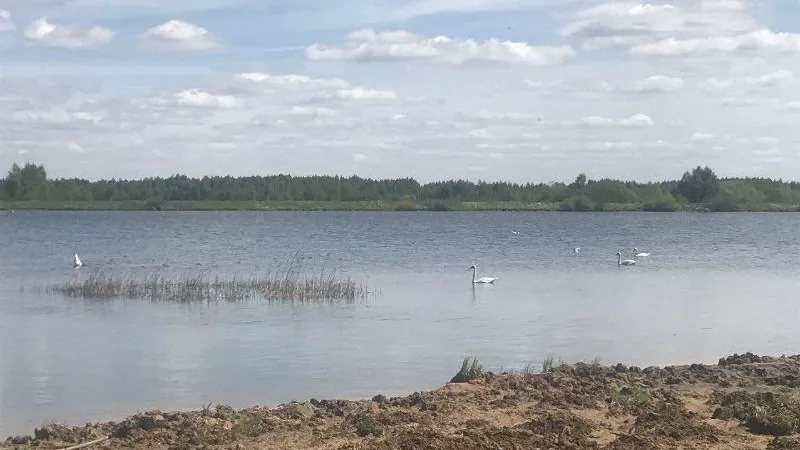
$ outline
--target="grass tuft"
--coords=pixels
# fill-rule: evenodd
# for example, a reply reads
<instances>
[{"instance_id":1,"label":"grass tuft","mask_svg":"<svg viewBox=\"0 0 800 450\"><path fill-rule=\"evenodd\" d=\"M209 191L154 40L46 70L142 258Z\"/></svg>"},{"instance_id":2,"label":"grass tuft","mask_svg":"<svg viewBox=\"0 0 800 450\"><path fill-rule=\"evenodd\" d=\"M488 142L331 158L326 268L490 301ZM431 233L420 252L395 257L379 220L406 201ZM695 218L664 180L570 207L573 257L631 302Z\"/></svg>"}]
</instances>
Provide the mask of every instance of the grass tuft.
<instances>
[{"instance_id":1,"label":"grass tuft","mask_svg":"<svg viewBox=\"0 0 800 450\"><path fill-rule=\"evenodd\" d=\"M551 356L547 356L542 362L541 373L547 373L553 371L554 365L554 358Z\"/></svg>"},{"instance_id":2,"label":"grass tuft","mask_svg":"<svg viewBox=\"0 0 800 450\"><path fill-rule=\"evenodd\" d=\"M484 374L483 369L477 358L471 358L467 357L463 360L461 368L455 376L450 381L450 383L464 383L481 378Z\"/></svg>"}]
</instances>

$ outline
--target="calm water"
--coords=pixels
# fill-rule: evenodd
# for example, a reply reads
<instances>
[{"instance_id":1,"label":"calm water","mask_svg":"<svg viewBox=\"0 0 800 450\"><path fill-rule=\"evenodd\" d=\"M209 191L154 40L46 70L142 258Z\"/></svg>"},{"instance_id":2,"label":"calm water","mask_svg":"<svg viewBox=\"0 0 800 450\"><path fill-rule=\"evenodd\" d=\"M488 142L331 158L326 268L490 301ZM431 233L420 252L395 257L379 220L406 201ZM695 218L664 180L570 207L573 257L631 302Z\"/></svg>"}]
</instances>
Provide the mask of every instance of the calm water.
<instances>
[{"instance_id":1,"label":"calm water","mask_svg":"<svg viewBox=\"0 0 800 450\"><path fill-rule=\"evenodd\" d=\"M552 356L569 361L599 359L643 366L714 361L728 353L750 351L775 354L800 352L799 302L800 214L492 213L299 213L0 212L0 435L27 432L49 420L77 424L92 420L117 419L140 410L198 408L211 400L241 406L326 397L370 397L376 393L399 394L438 387L453 375L464 355L475 355L490 369L522 367ZM367 304L323 306L244 304L193 305L155 304L137 301L87 301L32 294L31 287L84 275L95 268L117 273L150 271L249 274L286 262L296 251L310 258L309 268L334 267L382 291L382 295ZM636 267L617 268L615 252L635 246L653 253ZM496 285L471 288L469 264L478 264L480 274L500 277ZM87 266L77 272L70 266L76 250ZM574 245L583 248L579 257L571 253Z\"/></svg>"}]
</instances>

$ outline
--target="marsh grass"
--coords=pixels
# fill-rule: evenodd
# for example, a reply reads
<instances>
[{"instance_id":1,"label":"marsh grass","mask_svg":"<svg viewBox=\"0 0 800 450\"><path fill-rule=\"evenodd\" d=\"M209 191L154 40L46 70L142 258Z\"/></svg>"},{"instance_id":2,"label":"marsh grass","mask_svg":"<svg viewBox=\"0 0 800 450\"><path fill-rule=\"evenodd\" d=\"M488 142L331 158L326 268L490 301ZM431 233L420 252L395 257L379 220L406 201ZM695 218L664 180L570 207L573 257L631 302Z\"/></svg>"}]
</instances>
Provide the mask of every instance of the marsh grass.
<instances>
[{"instance_id":1,"label":"marsh grass","mask_svg":"<svg viewBox=\"0 0 800 450\"><path fill-rule=\"evenodd\" d=\"M541 373L547 373L553 371L554 367L554 359L552 356L548 356L542 361L541 368Z\"/></svg>"},{"instance_id":2,"label":"marsh grass","mask_svg":"<svg viewBox=\"0 0 800 450\"><path fill-rule=\"evenodd\" d=\"M303 270L301 265L303 258L296 256L284 269L258 276L222 278L201 273L173 276L151 273L141 276L108 274L101 271L91 272L83 278L49 286L45 289L50 293L86 299L108 299L117 298L175 302L181 303L223 301L234 302L257 299L272 301L307 302L312 301L353 301L366 299L370 292L365 285L325 270L324 266L318 273L309 273Z\"/></svg>"},{"instance_id":3,"label":"marsh grass","mask_svg":"<svg viewBox=\"0 0 800 450\"><path fill-rule=\"evenodd\" d=\"M477 358L466 357L462 362L462 365L460 369L450 381L450 383L463 383L478 379L484 375L484 371L482 366L479 362Z\"/></svg>"}]
</instances>

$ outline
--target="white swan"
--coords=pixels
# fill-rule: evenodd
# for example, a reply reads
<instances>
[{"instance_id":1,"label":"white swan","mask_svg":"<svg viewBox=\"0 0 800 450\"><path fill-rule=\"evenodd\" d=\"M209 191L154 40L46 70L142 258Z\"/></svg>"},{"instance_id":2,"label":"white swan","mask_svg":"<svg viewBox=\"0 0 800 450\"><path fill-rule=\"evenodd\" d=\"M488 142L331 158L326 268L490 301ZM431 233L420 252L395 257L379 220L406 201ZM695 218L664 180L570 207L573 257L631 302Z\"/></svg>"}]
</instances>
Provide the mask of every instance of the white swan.
<instances>
[{"instance_id":1,"label":"white swan","mask_svg":"<svg viewBox=\"0 0 800 450\"><path fill-rule=\"evenodd\" d=\"M650 253L648 252L641 252L637 249L639 248L634 247L633 252L635 257L646 257L650 255Z\"/></svg>"},{"instance_id":2,"label":"white swan","mask_svg":"<svg viewBox=\"0 0 800 450\"><path fill-rule=\"evenodd\" d=\"M573 250L573 251L575 254L579 254L580 252L580 247L575 247Z\"/></svg>"},{"instance_id":3,"label":"white swan","mask_svg":"<svg viewBox=\"0 0 800 450\"><path fill-rule=\"evenodd\" d=\"M477 269L475 265L471 265L470 268L473 272L473 276L472 283L474 284L478 284L495 283L493 282L497 280L497 278L489 277L485 277L477 278L476 280L476 273Z\"/></svg>"},{"instance_id":4,"label":"white swan","mask_svg":"<svg viewBox=\"0 0 800 450\"><path fill-rule=\"evenodd\" d=\"M630 259L626 260L622 260L622 254L621 252L617 252L618 260L618 266L631 266L636 264L636 260L632 260Z\"/></svg>"},{"instance_id":5,"label":"white swan","mask_svg":"<svg viewBox=\"0 0 800 450\"><path fill-rule=\"evenodd\" d=\"M79 257L77 253L75 253L74 256L74 261L73 266L76 267L81 267L83 264Z\"/></svg>"},{"instance_id":6,"label":"white swan","mask_svg":"<svg viewBox=\"0 0 800 450\"><path fill-rule=\"evenodd\" d=\"M511 230L511 233L518 236L520 235L520 232L519 231Z\"/></svg>"}]
</instances>

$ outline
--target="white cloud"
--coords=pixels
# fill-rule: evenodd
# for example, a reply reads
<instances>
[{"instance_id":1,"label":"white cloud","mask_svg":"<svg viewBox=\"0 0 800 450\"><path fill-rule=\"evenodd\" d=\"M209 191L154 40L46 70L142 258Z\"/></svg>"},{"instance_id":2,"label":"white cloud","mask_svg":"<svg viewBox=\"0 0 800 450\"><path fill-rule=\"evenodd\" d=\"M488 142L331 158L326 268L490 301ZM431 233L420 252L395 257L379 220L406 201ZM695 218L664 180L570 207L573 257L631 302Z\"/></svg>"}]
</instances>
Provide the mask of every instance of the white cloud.
<instances>
[{"instance_id":1,"label":"white cloud","mask_svg":"<svg viewBox=\"0 0 800 450\"><path fill-rule=\"evenodd\" d=\"M739 0L702 0L700 4L701 9L710 11L721 10L742 11L746 9L746 4Z\"/></svg>"},{"instance_id":2,"label":"white cloud","mask_svg":"<svg viewBox=\"0 0 800 450\"><path fill-rule=\"evenodd\" d=\"M342 89L347 89L351 87L349 83L339 78L327 79L317 79L304 75L289 74L287 75L273 75L264 73L253 72L249 73L243 73L238 76L245 80L263 83L276 86L291 86L314 87Z\"/></svg>"},{"instance_id":3,"label":"white cloud","mask_svg":"<svg viewBox=\"0 0 800 450\"><path fill-rule=\"evenodd\" d=\"M691 135L690 140L694 142L708 142L712 141L715 137L715 135L710 133L706 133L696 132Z\"/></svg>"},{"instance_id":4,"label":"white cloud","mask_svg":"<svg viewBox=\"0 0 800 450\"><path fill-rule=\"evenodd\" d=\"M665 92L674 92L683 88L684 82L682 78L659 75L653 75L637 82L633 89L636 92L642 93Z\"/></svg>"},{"instance_id":5,"label":"white cloud","mask_svg":"<svg viewBox=\"0 0 800 450\"><path fill-rule=\"evenodd\" d=\"M110 29L98 26L94 26L87 28L59 25L51 23L45 18L40 18L27 26L24 31L24 36L29 40L38 44L48 46L74 49L83 48L95 48L108 44L113 40L115 33Z\"/></svg>"},{"instance_id":6,"label":"white cloud","mask_svg":"<svg viewBox=\"0 0 800 450\"><path fill-rule=\"evenodd\" d=\"M206 29L193 24L188 23L178 20L171 20L162 24L149 29L140 36L146 44L155 48L164 50L185 51L201 51L221 48L222 44L217 37Z\"/></svg>"},{"instance_id":7,"label":"white cloud","mask_svg":"<svg viewBox=\"0 0 800 450\"><path fill-rule=\"evenodd\" d=\"M582 40L585 49L593 49L617 46L645 45L674 36L686 38L745 31L752 29L754 25L752 18L743 12L743 8L734 7L734 1L720 2L687 2L688 9L675 4L644 3L632 1L625 1L598 5L577 12L572 19L561 31L561 36Z\"/></svg>"},{"instance_id":8,"label":"white cloud","mask_svg":"<svg viewBox=\"0 0 800 450\"><path fill-rule=\"evenodd\" d=\"M399 98L393 90L384 90L368 89L361 86L354 86L340 78L314 78L304 75L291 74L277 75L256 72L240 73L238 78L262 85L268 90L277 89L284 91L300 92L308 95L307 100L339 98L348 100L379 101L390 101Z\"/></svg>"},{"instance_id":9,"label":"white cloud","mask_svg":"<svg viewBox=\"0 0 800 450\"><path fill-rule=\"evenodd\" d=\"M562 123L564 125L582 127L613 127L632 128L647 127L655 125L652 118L644 114L636 114L627 118L619 119L615 119L599 116L589 116L581 118L576 121L566 121Z\"/></svg>"},{"instance_id":10,"label":"white cloud","mask_svg":"<svg viewBox=\"0 0 800 450\"><path fill-rule=\"evenodd\" d=\"M528 122L532 123L540 118L531 115L512 112L502 113L482 110L472 114L462 114L461 117L468 119L474 119L484 121L507 122Z\"/></svg>"},{"instance_id":11,"label":"white cloud","mask_svg":"<svg viewBox=\"0 0 800 450\"><path fill-rule=\"evenodd\" d=\"M780 69L780 70L758 76L749 76L744 78L744 83L748 85L760 87L772 87L794 83L795 81L795 77L793 73L784 69Z\"/></svg>"},{"instance_id":12,"label":"white cloud","mask_svg":"<svg viewBox=\"0 0 800 450\"><path fill-rule=\"evenodd\" d=\"M669 142L662 139L658 139L654 141L644 141L640 142L626 141L589 141L581 144L581 148L594 152L599 151L603 151L607 152L612 151L617 152L622 155L631 156L643 156L642 150L648 150L651 155L653 150L658 150L671 152L672 151L688 148L688 145Z\"/></svg>"},{"instance_id":13,"label":"white cloud","mask_svg":"<svg viewBox=\"0 0 800 450\"><path fill-rule=\"evenodd\" d=\"M669 38L653 43L637 45L631 49L631 54L646 56L697 56L751 52L756 54L760 52L800 52L800 33L777 32L767 29L761 29L749 33L732 36L714 36L692 39L681 39Z\"/></svg>"},{"instance_id":14,"label":"white cloud","mask_svg":"<svg viewBox=\"0 0 800 450\"><path fill-rule=\"evenodd\" d=\"M779 109L796 112L800 110L800 101L789 101L779 106Z\"/></svg>"},{"instance_id":15,"label":"white cloud","mask_svg":"<svg viewBox=\"0 0 800 450\"><path fill-rule=\"evenodd\" d=\"M479 139L487 139L490 137L489 134L488 129L484 128L480 128L482 129L478 129L472 130L468 132L468 136Z\"/></svg>"},{"instance_id":16,"label":"white cloud","mask_svg":"<svg viewBox=\"0 0 800 450\"><path fill-rule=\"evenodd\" d=\"M622 45L637 42L651 33L673 32L680 28L682 23L677 8L671 5L658 5L627 2L629 3L610 3L598 5L578 12L574 17L574 21L565 26L561 32L562 36L582 38L586 40L585 44L586 48L596 48L614 45Z\"/></svg>"},{"instance_id":17,"label":"white cloud","mask_svg":"<svg viewBox=\"0 0 800 450\"><path fill-rule=\"evenodd\" d=\"M722 136L722 140L727 143L731 143L745 146L745 148L749 150L754 146L762 146L773 147L780 144L780 139L772 136L743 136L732 133L728 133Z\"/></svg>"},{"instance_id":18,"label":"white cloud","mask_svg":"<svg viewBox=\"0 0 800 450\"><path fill-rule=\"evenodd\" d=\"M235 97L228 95L220 95L194 89L181 91L175 94L175 98L178 104L190 106L228 108L232 108L239 106L239 102Z\"/></svg>"},{"instance_id":19,"label":"white cloud","mask_svg":"<svg viewBox=\"0 0 800 450\"><path fill-rule=\"evenodd\" d=\"M730 88L734 85L734 80L728 79L709 78L701 84L702 88L710 90L726 90Z\"/></svg>"},{"instance_id":20,"label":"white cloud","mask_svg":"<svg viewBox=\"0 0 800 450\"><path fill-rule=\"evenodd\" d=\"M721 105L726 106L738 107L756 105L756 100L752 98L729 97L725 97L721 99Z\"/></svg>"},{"instance_id":21,"label":"white cloud","mask_svg":"<svg viewBox=\"0 0 800 450\"><path fill-rule=\"evenodd\" d=\"M67 146L67 149L74 152L79 153L84 153L85 151L78 143L74 142L70 142Z\"/></svg>"},{"instance_id":22,"label":"white cloud","mask_svg":"<svg viewBox=\"0 0 800 450\"><path fill-rule=\"evenodd\" d=\"M10 12L4 9L0 9L0 32L12 31L16 29L16 25L12 19Z\"/></svg>"},{"instance_id":23,"label":"white cloud","mask_svg":"<svg viewBox=\"0 0 800 450\"><path fill-rule=\"evenodd\" d=\"M318 107L309 107L295 106L291 108L290 113L291 115L300 116L323 117L330 117L335 116L338 114L336 110L330 108Z\"/></svg>"},{"instance_id":24,"label":"white cloud","mask_svg":"<svg viewBox=\"0 0 800 450\"><path fill-rule=\"evenodd\" d=\"M780 140L777 138L770 136L758 136L753 139L754 143L762 145L767 145L771 146L778 145L780 144Z\"/></svg>"},{"instance_id":25,"label":"white cloud","mask_svg":"<svg viewBox=\"0 0 800 450\"><path fill-rule=\"evenodd\" d=\"M357 87L357 88L341 90L337 91L337 94L340 98L362 100L393 100L397 98L396 94L392 91L384 90L374 90Z\"/></svg>"},{"instance_id":26,"label":"white cloud","mask_svg":"<svg viewBox=\"0 0 800 450\"><path fill-rule=\"evenodd\" d=\"M306 49L306 57L313 60L386 61L399 61L426 60L455 65L474 63L512 63L536 65L548 65L559 64L575 56L575 52L568 46L533 46L523 42L502 41L494 38L481 42L470 39L462 40L444 36L428 37L419 36L403 30L377 32L371 29L362 29L349 34L345 43L340 46L326 46L319 44L313 44Z\"/></svg>"},{"instance_id":27,"label":"white cloud","mask_svg":"<svg viewBox=\"0 0 800 450\"><path fill-rule=\"evenodd\" d=\"M719 78L709 78L697 84L710 95L723 94L722 103L727 106L743 106L757 104L763 96L765 101L770 99L766 96L781 95L792 92L798 87L797 79L792 71L785 69L779 69L768 71L752 71L748 74L740 77L723 79Z\"/></svg>"},{"instance_id":28,"label":"white cloud","mask_svg":"<svg viewBox=\"0 0 800 450\"><path fill-rule=\"evenodd\" d=\"M527 6L531 6L530 1L524 2L517 0L418 0L407 2L397 2L394 8L389 8L391 20L406 20L422 16L426 16L441 13L455 12L464 13L489 12L506 11L518 9L523 9ZM543 3L539 1L536 3Z\"/></svg>"}]
</instances>

